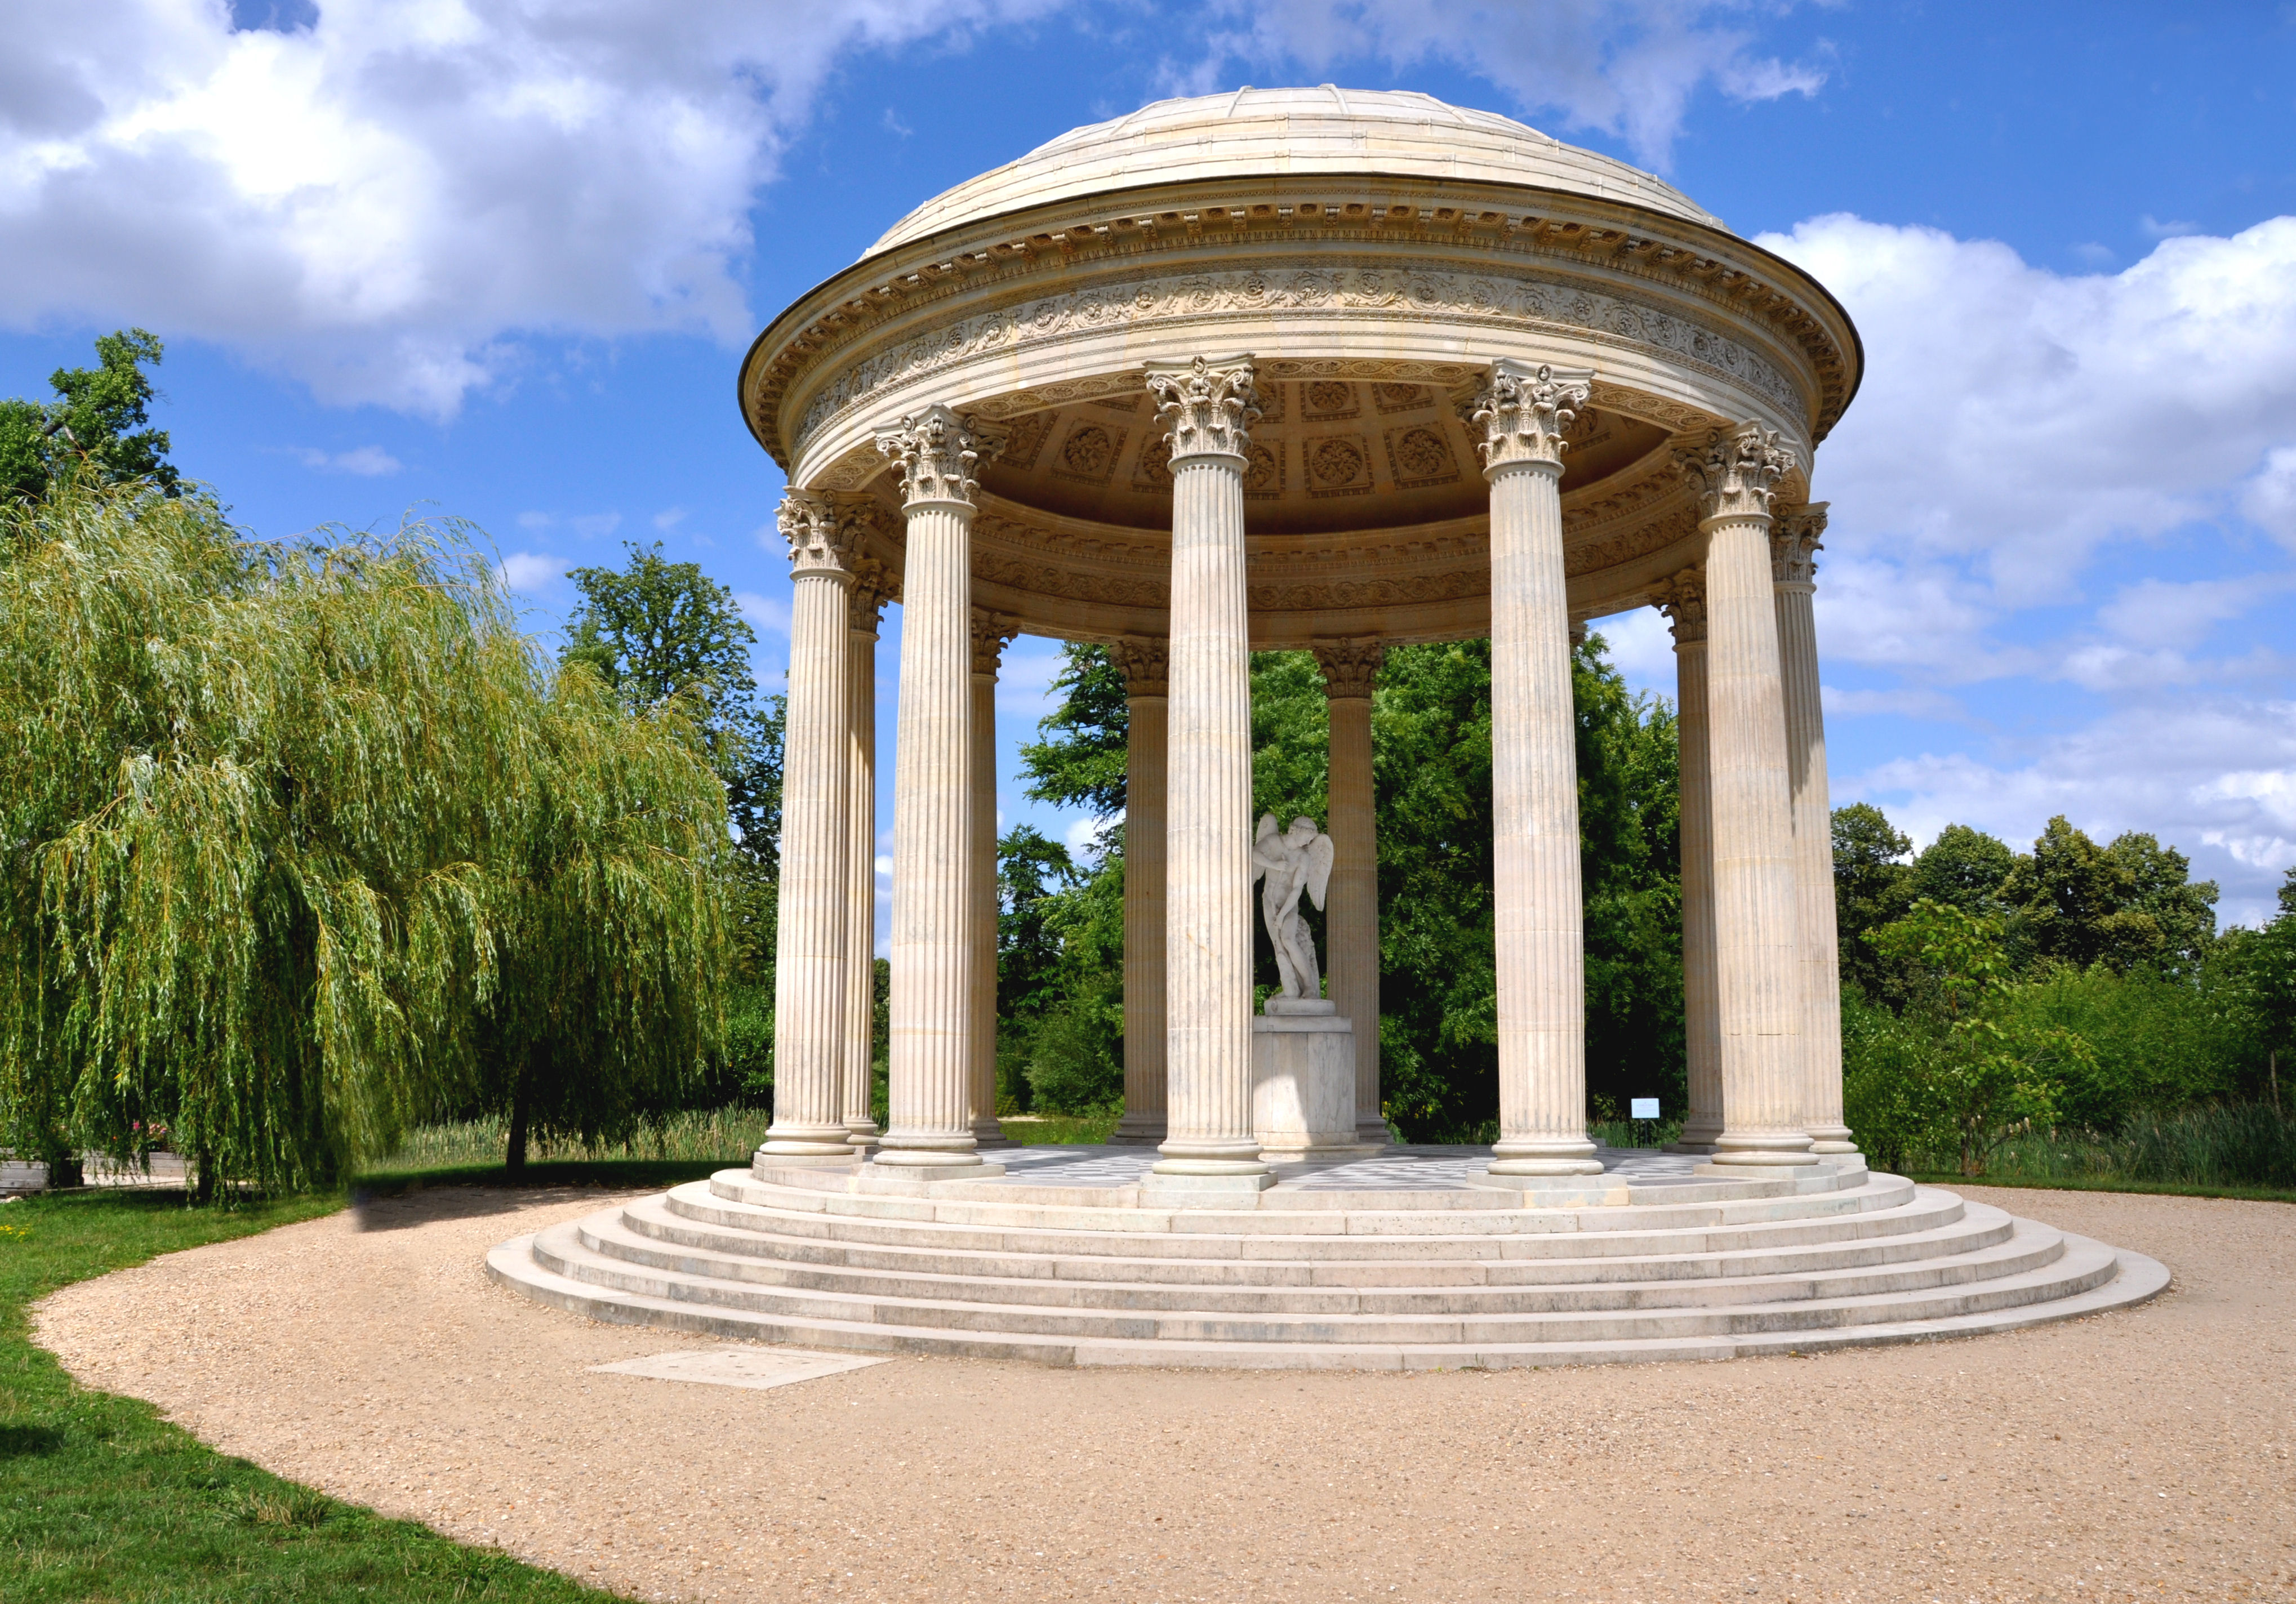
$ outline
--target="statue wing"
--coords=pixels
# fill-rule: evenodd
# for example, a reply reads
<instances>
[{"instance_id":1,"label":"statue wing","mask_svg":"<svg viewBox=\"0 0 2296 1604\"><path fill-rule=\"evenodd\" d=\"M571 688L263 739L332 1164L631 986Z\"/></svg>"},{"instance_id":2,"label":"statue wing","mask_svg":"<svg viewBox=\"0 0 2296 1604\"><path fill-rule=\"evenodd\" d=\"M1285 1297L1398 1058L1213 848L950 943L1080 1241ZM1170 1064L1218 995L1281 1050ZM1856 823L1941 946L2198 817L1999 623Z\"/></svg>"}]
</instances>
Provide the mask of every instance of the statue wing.
<instances>
[{"instance_id":1,"label":"statue wing","mask_svg":"<svg viewBox=\"0 0 2296 1604\"><path fill-rule=\"evenodd\" d=\"M1334 843L1327 834L1319 834L1306 848L1308 873L1307 888L1315 907L1321 911L1324 905L1327 885L1335 854Z\"/></svg>"}]
</instances>

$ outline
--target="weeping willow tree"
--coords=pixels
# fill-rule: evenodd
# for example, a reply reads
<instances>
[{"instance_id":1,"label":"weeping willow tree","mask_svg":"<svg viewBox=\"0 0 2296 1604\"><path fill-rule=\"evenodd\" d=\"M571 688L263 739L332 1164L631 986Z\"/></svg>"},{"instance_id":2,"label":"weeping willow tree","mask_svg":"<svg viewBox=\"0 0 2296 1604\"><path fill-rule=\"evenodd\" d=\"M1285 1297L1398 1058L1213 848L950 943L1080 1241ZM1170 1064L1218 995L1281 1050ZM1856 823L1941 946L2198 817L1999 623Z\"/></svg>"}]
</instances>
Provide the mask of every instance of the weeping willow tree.
<instances>
[{"instance_id":1,"label":"weeping willow tree","mask_svg":"<svg viewBox=\"0 0 2296 1604\"><path fill-rule=\"evenodd\" d=\"M554 672L516 628L498 582L458 529L412 525L392 537L261 544L232 529L211 497L103 485L87 473L0 516L0 1122L16 1149L57 1157L82 1143L129 1156L165 1136L197 1161L203 1188L226 1178L284 1188L329 1180L394 1144L406 1123L477 1104L511 1111L516 1127L598 1137L625 1133L693 1068L717 1031L724 945L725 796L680 706L627 714L581 665Z\"/></svg>"}]
</instances>

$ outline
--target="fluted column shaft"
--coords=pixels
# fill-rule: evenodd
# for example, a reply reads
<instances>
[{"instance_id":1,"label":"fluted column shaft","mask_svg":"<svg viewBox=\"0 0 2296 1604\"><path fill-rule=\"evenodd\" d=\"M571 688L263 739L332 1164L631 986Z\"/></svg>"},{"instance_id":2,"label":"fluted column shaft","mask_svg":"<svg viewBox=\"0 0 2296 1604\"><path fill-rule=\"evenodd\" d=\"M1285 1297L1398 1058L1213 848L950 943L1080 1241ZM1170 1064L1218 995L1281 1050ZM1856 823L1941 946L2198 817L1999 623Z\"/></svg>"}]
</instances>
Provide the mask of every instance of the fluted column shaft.
<instances>
[{"instance_id":1,"label":"fluted column shaft","mask_svg":"<svg viewBox=\"0 0 2296 1604\"><path fill-rule=\"evenodd\" d=\"M875 1143L880 1131L873 1113L875 912L875 664L879 612L886 598L883 592L864 579L857 581L851 596L849 640L847 914L845 1035L841 1101L844 1123L852 1146L865 1149Z\"/></svg>"},{"instance_id":2,"label":"fluted column shaft","mask_svg":"<svg viewBox=\"0 0 2296 1604\"><path fill-rule=\"evenodd\" d=\"M1703 486L1701 531L1705 543L1715 924L1724 1130L1717 1141L1714 1162L1726 1166L1814 1163L1802 1124L1803 968L1777 627L1770 561L1770 487L1792 464L1768 433L1751 426L1734 435L1719 431L1707 451L1686 464Z\"/></svg>"},{"instance_id":3,"label":"fluted column shaft","mask_svg":"<svg viewBox=\"0 0 2296 1604\"><path fill-rule=\"evenodd\" d=\"M759 1155L770 1159L851 1158L840 1095L845 1052L849 702L849 552L840 540L827 498L794 492L783 503L778 521L791 547L793 577L777 921L773 1120Z\"/></svg>"},{"instance_id":4,"label":"fluted column shaft","mask_svg":"<svg viewBox=\"0 0 2296 1604\"><path fill-rule=\"evenodd\" d=\"M1490 1168L1505 1174L1566 1174L1600 1172L1586 1132L1583 932L1570 647L1559 495L1564 431L1589 391L1588 377L1500 361L1471 412L1490 489L1493 803L1500 1133Z\"/></svg>"},{"instance_id":5,"label":"fluted column shaft","mask_svg":"<svg viewBox=\"0 0 2296 1604\"><path fill-rule=\"evenodd\" d=\"M1251 734L1242 479L1256 405L1250 364L1236 358L1216 365L1198 361L1190 373L1151 370L1150 380L1172 442L1173 549L1170 604L1166 909L1168 1130L1155 1169L1167 1175L1264 1175L1251 1119Z\"/></svg>"},{"instance_id":6,"label":"fluted column shaft","mask_svg":"<svg viewBox=\"0 0 2296 1604\"><path fill-rule=\"evenodd\" d=\"M972 1132L980 1144L1004 1141L996 1116L998 1008L998 939L1001 901L997 871L996 691L1002 650L1013 634L1008 619L976 608L972 614L971 757L974 994L968 1114Z\"/></svg>"},{"instance_id":7,"label":"fluted column shaft","mask_svg":"<svg viewBox=\"0 0 2296 1604\"><path fill-rule=\"evenodd\" d=\"M880 435L880 447L900 469L906 517L895 793L890 1120L876 1163L906 1167L960 1166L979 1163L969 1108L977 981L973 958L978 934L974 878L969 545L980 440L971 421L936 405Z\"/></svg>"},{"instance_id":8,"label":"fluted column shaft","mask_svg":"<svg viewBox=\"0 0 2296 1604\"><path fill-rule=\"evenodd\" d=\"M1717 1012L1706 624L1703 578L1699 569L1690 569L1671 583L1665 608L1673 622L1677 675L1677 723L1679 754L1679 839L1687 1099L1678 1149L1710 1153L1722 1130L1718 1017Z\"/></svg>"},{"instance_id":9,"label":"fluted column shaft","mask_svg":"<svg viewBox=\"0 0 2296 1604\"><path fill-rule=\"evenodd\" d=\"M1774 591L1780 649L1804 982L1803 1119L1814 1152L1840 1155L1857 1150L1843 1121L1837 916L1833 865L1830 796L1813 605L1816 556L1826 522L1826 504L1814 503L1782 515L1772 539Z\"/></svg>"},{"instance_id":10,"label":"fluted column shaft","mask_svg":"<svg viewBox=\"0 0 2296 1604\"><path fill-rule=\"evenodd\" d=\"M1326 902L1327 962L1325 991L1339 1016L1350 1019L1356 1060L1357 1137L1383 1144L1391 1140L1382 1109L1380 1085L1380 937L1372 716L1374 682L1385 651L1378 641L1320 642L1314 650L1325 678L1328 701L1328 833L1334 846Z\"/></svg>"},{"instance_id":11,"label":"fluted column shaft","mask_svg":"<svg viewBox=\"0 0 2296 1604\"><path fill-rule=\"evenodd\" d=\"M1164 641L1126 640L1112 653L1128 683L1128 738L1124 882L1124 1113L1111 1141L1122 1145L1158 1145L1168 1135L1165 942L1167 853L1166 818L1168 655Z\"/></svg>"}]
</instances>

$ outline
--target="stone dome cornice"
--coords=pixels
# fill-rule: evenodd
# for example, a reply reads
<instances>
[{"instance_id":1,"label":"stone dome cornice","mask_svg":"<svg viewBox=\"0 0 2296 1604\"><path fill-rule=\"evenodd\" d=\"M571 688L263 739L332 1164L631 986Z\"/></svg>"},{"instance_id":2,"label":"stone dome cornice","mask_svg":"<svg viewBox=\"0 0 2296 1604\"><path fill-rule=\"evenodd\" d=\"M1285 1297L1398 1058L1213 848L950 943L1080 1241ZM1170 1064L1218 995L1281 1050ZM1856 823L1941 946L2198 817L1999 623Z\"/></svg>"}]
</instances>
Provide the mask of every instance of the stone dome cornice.
<instances>
[{"instance_id":1,"label":"stone dome cornice","mask_svg":"<svg viewBox=\"0 0 2296 1604\"><path fill-rule=\"evenodd\" d=\"M865 258L802 297L760 334L741 368L739 399L755 438L787 471L793 463L784 421L791 389L901 323L961 300L970 308L1043 295L1055 279L1073 282L1111 265L1275 253L1313 241L1320 250L1393 252L1417 246L1485 259L1492 268L1532 266L1614 282L1650 282L1735 326L1760 331L1800 369L1809 438L1821 440L1855 395L1863 354L1848 315L1816 280L1759 246L1707 225L1528 185L1450 183L1385 175L1283 174L1142 185L965 223Z\"/></svg>"}]
</instances>

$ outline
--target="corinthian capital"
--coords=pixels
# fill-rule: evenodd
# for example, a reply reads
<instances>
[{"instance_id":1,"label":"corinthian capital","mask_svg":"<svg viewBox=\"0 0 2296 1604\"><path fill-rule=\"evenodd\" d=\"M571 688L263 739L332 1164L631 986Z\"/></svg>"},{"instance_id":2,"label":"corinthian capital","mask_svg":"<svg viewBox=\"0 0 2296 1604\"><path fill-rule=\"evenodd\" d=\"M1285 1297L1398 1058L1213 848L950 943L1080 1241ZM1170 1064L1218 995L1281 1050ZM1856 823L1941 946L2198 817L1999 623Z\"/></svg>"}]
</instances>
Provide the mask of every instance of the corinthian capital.
<instances>
[{"instance_id":1,"label":"corinthian capital","mask_svg":"<svg viewBox=\"0 0 2296 1604\"><path fill-rule=\"evenodd\" d=\"M1777 515L1771 536L1774 584L1812 587L1816 566L1814 554L1822 548L1822 536L1826 528L1829 503L1813 503L1786 510Z\"/></svg>"},{"instance_id":2,"label":"corinthian capital","mask_svg":"<svg viewBox=\"0 0 2296 1604\"><path fill-rule=\"evenodd\" d=\"M819 492L788 490L776 513L777 527L790 544L793 577L822 573L844 580L849 579L857 547L853 525L839 517L833 499Z\"/></svg>"},{"instance_id":3,"label":"corinthian capital","mask_svg":"<svg viewBox=\"0 0 2296 1604\"><path fill-rule=\"evenodd\" d=\"M971 611L972 661L973 674L994 677L997 673L1004 647L1019 634L1018 621L1000 613L976 607Z\"/></svg>"},{"instance_id":4,"label":"corinthian capital","mask_svg":"<svg viewBox=\"0 0 2296 1604\"><path fill-rule=\"evenodd\" d=\"M1488 473L1524 465L1559 469L1566 445L1563 435L1591 392L1592 372L1560 372L1546 364L1534 366L1511 358L1494 361L1483 385L1462 411Z\"/></svg>"},{"instance_id":5,"label":"corinthian capital","mask_svg":"<svg viewBox=\"0 0 2296 1604\"><path fill-rule=\"evenodd\" d=\"M1706 641L1707 623L1704 576L1702 569L1693 567L1684 569L1652 590L1653 602L1668 617L1677 648Z\"/></svg>"},{"instance_id":6,"label":"corinthian capital","mask_svg":"<svg viewBox=\"0 0 2296 1604\"><path fill-rule=\"evenodd\" d=\"M1677 452L1676 464L1698 490L1701 521L1724 517L1767 517L1770 512L1775 483L1796 466L1793 453L1779 446L1777 433L1750 421L1732 430L1715 430L1703 447Z\"/></svg>"},{"instance_id":7,"label":"corinthian capital","mask_svg":"<svg viewBox=\"0 0 2296 1604\"><path fill-rule=\"evenodd\" d=\"M1197 356L1190 362L1151 363L1146 365L1146 383L1171 442L1171 459L1175 466L1190 457L1214 455L1248 458L1250 426L1259 417L1252 359L1246 355L1216 360Z\"/></svg>"},{"instance_id":8,"label":"corinthian capital","mask_svg":"<svg viewBox=\"0 0 2296 1604\"><path fill-rule=\"evenodd\" d=\"M849 626L853 631L875 636L879 630L882 608L898 596L898 578L886 564L873 558L857 558L852 565L854 578L849 592Z\"/></svg>"},{"instance_id":9,"label":"corinthian capital","mask_svg":"<svg viewBox=\"0 0 2296 1604\"><path fill-rule=\"evenodd\" d=\"M1124 637L1109 646L1110 656L1126 680L1128 697L1165 698L1168 686L1168 642L1160 638Z\"/></svg>"},{"instance_id":10,"label":"corinthian capital","mask_svg":"<svg viewBox=\"0 0 2296 1604\"><path fill-rule=\"evenodd\" d=\"M978 488L974 472L977 465L993 459L1004 443L1004 432L937 404L900 419L894 426L878 431L876 441L880 452L893 462L900 479L905 508L930 503L955 503L971 509Z\"/></svg>"},{"instance_id":11,"label":"corinthian capital","mask_svg":"<svg viewBox=\"0 0 2296 1604\"><path fill-rule=\"evenodd\" d=\"M1311 648L1326 683L1327 700L1370 699L1385 654L1385 642L1375 638L1315 642Z\"/></svg>"}]
</instances>

